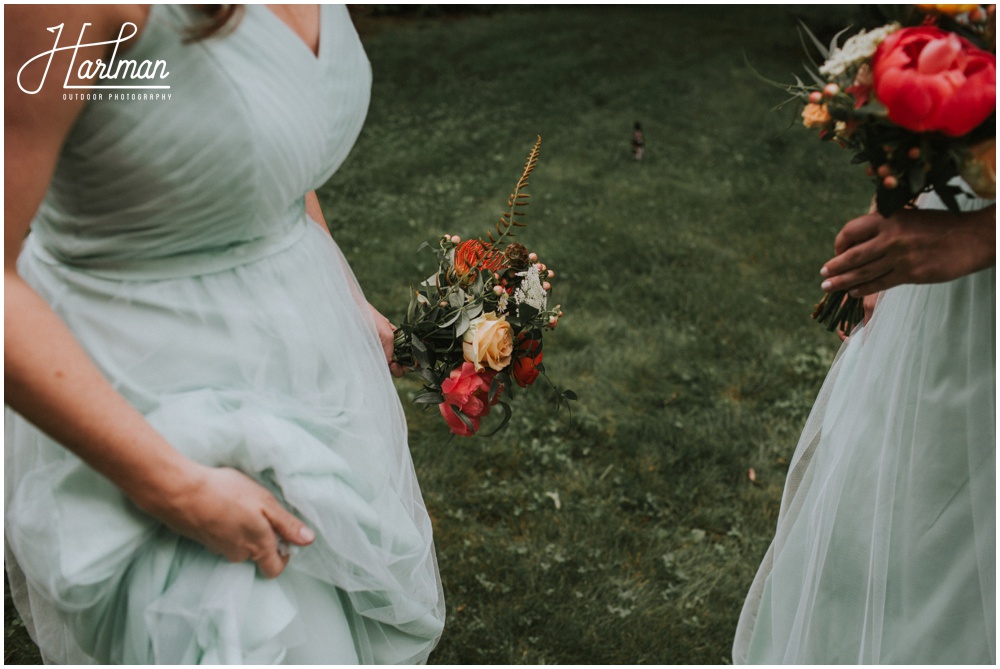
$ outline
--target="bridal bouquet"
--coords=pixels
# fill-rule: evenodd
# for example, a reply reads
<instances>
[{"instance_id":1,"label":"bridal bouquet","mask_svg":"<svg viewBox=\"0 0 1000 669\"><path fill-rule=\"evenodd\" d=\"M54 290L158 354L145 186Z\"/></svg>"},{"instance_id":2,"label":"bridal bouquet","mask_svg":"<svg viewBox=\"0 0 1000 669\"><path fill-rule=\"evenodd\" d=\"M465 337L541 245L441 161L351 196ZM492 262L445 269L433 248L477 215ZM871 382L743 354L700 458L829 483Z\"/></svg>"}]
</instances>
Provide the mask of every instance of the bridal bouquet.
<instances>
[{"instance_id":1,"label":"bridal bouquet","mask_svg":"<svg viewBox=\"0 0 1000 669\"><path fill-rule=\"evenodd\" d=\"M834 141L854 152L853 163L867 163L867 173L874 183L877 211L885 217L913 204L919 194L933 190L951 211L959 211L955 195L960 189L948 182L959 175L982 197L995 198L995 132L996 84L995 59L995 5L918 5L900 10L898 20L867 32L862 30L839 45L840 32L827 48L805 28L806 32L825 61L807 68L810 84L798 79L793 86L783 86L803 103L802 116L804 126L818 130L821 139ZM840 327L847 334L864 317L860 298L850 298L844 291L833 291L817 305L813 317L833 331Z\"/></svg>"},{"instance_id":2,"label":"bridal bouquet","mask_svg":"<svg viewBox=\"0 0 1000 669\"><path fill-rule=\"evenodd\" d=\"M395 333L394 351L396 361L423 379L424 389L413 401L422 404L436 404L453 434L470 437L479 431L482 418L498 405L504 416L491 434L505 426L513 413L505 397L513 395L514 385L526 389L544 370L542 362L542 333L556 327L563 313L558 306L548 305L554 273L522 244L513 242L514 228L523 227L524 210L529 204L528 179L537 162L541 140L540 136L529 154L521 176L498 222L485 238L462 240L459 236L443 235L437 242L438 269L411 294L406 317ZM576 398L572 391L561 391L559 402Z\"/></svg>"}]
</instances>

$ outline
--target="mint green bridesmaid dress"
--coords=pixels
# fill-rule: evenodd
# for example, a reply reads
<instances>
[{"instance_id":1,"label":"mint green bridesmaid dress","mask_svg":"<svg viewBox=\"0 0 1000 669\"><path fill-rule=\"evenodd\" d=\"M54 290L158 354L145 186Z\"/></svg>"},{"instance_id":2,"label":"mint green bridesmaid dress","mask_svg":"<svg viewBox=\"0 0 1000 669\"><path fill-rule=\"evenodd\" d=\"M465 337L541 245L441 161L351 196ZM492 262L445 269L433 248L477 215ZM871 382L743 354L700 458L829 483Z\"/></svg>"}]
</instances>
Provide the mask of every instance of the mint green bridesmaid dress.
<instances>
[{"instance_id":1,"label":"mint green bridesmaid dress","mask_svg":"<svg viewBox=\"0 0 1000 669\"><path fill-rule=\"evenodd\" d=\"M442 632L444 608L429 522L409 456L405 421L366 302L335 242L304 213L304 194L322 185L343 162L360 132L369 101L371 69L345 7L323 6L319 57L265 6L249 6L231 34L184 45L182 29L195 19L191 9L155 5L128 58L167 61L170 100L101 99L89 102L65 142L54 177L19 260L19 272L53 307L110 381L172 445L199 462L240 469L260 481L316 531L317 541L293 555L285 572L274 580L262 578L253 563L230 563L139 512L119 490L8 408L5 415L5 563L18 609L47 661L67 663L411 663L425 660Z\"/></svg>"},{"instance_id":2,"label":"mint green bridesmaid dress","mask_svg":"<svg viewBox=\"0 0 1000 669\"><path fill-rule=\"evenodd\" d=\"M947 283L898 286L880 295L872 319L843 345L820 392L790 464L775 536L754 581L739 620L733 653L735 663L782 664L995 664L996 526L995 269L988 269ZM965 210L981 209L993 203L972 196L958 198ZM925 208L944 208L938 197L927 194L919 205Z\"/></svg>"}]
</instances>

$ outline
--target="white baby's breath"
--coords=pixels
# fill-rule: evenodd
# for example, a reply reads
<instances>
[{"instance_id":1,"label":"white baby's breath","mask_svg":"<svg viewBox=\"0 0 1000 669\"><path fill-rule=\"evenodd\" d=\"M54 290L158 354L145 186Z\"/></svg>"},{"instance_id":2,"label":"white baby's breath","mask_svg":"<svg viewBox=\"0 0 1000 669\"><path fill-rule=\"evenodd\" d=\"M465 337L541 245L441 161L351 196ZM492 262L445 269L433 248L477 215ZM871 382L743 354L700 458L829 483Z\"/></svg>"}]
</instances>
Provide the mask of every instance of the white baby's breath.
<instances>
[{"instance_id":1,"label":"white baby's breath","mask_svg":"<svg viewBox=\"0 0 1000 669\"><path fill-rule=\"evenodd\" d=\"M849 70L871 57L884 39L892 33L900 29L900 23L891 23L868 32L863 30L850 38L840 47L833 50L827 60L819 69L820 73L832 78L839 77Z\"/></svg>"},{"instance_id":2,"label":"white baby's breath","mask_svg":"<svg viewBox=\"0 0 1000 669\"><path fill-rule=\"evenodd\" d=\"M522 276L523 280L515 291L513 296L516 304L527 304L541 312L545 310L547 297L546 292L541 283L538 270L535 266L530 266L523 272L519 272L517 276Z\"/></svg>"}]
</instances>

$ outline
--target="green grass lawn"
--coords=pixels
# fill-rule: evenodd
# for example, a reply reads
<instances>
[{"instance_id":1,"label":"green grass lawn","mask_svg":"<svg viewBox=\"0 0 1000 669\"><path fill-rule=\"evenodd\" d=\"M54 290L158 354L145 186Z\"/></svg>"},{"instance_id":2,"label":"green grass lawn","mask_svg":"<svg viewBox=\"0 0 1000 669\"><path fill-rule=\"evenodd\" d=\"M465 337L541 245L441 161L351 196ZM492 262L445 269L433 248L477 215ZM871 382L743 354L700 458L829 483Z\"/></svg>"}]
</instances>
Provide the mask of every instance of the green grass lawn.
<instances>
[{"instance_id":1,"label":"green grass lawn","mask_svg":"<svg viewBox=\"0 0 1000 669\"><path fill-rule=\"evenodd\" d=\"M369 120L350 159L319 194L331 226L371 302L393 320L402 318L410 286L430 273L435 258L417 247L445 232L476 237L493 224L538 133L543 138L540 162L532 177L529 227L518 237L557 272L554 296L566 315L546 340L545 362L551 382L578 393L571 413L556 412L544 380L519 397L508 429L493 439L452 439L438 413L409 404L420 384L407 378L397 383L409 416L413 457L433 522L449 618L432 663L726 663L744 595L773 532L786 467L802 425L840 340L808 319L835 234L845 221L866 209L871 187L846 153L799 127L791 108L773 111L786 95L753 77L743 57L771 79L787 80L801 71L802 49L795 28L800 17L826 38L841 27L867 19L856 7L564 6L400 20L364 16L359 20L375 79ZM6 605L7 660L29 662L31 648ZM635 120L646 130L646 159L635 163L629 145Z\"/></svg>"}]
</instances>

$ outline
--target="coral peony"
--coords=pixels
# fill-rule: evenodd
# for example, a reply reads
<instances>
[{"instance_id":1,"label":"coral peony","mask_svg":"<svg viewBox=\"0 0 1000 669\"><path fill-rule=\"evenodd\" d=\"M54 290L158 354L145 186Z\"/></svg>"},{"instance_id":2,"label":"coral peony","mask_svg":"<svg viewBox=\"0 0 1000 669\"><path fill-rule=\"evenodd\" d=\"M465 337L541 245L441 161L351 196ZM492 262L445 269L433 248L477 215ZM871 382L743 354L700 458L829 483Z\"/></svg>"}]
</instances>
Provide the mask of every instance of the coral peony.
<instances>
[{"instance_id":1,"label":"coral peony","mask_svg":"<svg viewBox=\"0 0 1000 669\"><path fill-rule=\"evenodd\" d=\"M489 371L477 372L473 364L466 362L451 372L450 376L442 382L441 387L444 400L439 406L439 410L453 433L463 436L472 436L479 428L481 417L489 414L491 404L495 404L499 396L495 397L493 402L489 402L489 391L495 373ZM453 407L457 407L469 420L472 425L472 429L456 414Z\"/></svg>"},{"instance_id":2,"label":"coral peony","mask_svg":"<svg viewBox=\"0 0 1000 669\"><path fill-rule=\"evenodd\" d=\"M874 93L887 109L889 119L904 128L918 132L938 132L955 137L964 135L983 123L996 109L995 56L978 48L963 38L932 26L902 29L889 35L878 48L873 59Z\"/></svg>"}]
</instances>

